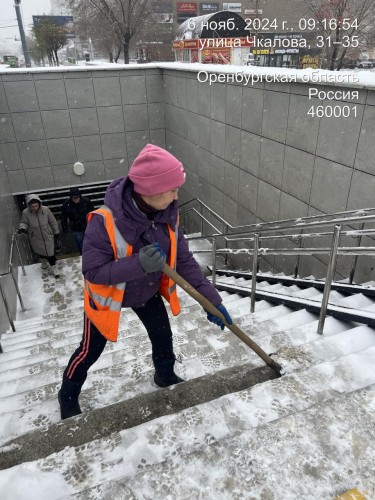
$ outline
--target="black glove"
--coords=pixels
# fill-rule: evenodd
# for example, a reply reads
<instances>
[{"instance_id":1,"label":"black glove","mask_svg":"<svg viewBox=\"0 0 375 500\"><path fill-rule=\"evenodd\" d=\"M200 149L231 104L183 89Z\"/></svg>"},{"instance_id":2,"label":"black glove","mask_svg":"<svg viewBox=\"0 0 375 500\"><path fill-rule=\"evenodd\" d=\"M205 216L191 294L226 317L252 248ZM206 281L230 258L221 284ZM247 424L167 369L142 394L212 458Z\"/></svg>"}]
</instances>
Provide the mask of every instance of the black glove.
<instances>
[{"instance_id":1,"label":"black glove","mask_svg":"<svg viewBox=\"0 0 375 500\"><path fill-rule=\"evenodd\" d=\"M26 234L26 232L27 232L25 228L19 228L18 230L18 234Z\"/></svg>"},{"instance_id":2,"label":"black glove","mask_svg":"<svg viewBox=\"0 0 375 500\"><path fill-rule=\"evenodd\" d=\"M150 245L143 247L139 252L139 261L145 273L149 274L150 273L157 272L162 270L166 262L166 255L159 243L155 242Z\"/></svg>"}]
</instances>

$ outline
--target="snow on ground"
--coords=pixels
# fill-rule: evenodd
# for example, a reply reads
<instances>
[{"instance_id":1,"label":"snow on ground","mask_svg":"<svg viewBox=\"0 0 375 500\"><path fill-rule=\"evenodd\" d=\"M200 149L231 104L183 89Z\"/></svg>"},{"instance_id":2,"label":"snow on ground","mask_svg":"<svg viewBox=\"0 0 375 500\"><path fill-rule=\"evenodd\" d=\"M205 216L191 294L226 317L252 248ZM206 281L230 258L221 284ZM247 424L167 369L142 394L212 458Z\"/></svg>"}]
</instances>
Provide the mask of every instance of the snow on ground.
<instances>
[{"instance_id":1,"label":"snow on ground","mask_svg":"<svg viewBox=\"0 0 375 500\"><path fill-rule=\"evenodd\" d=\"M1 500L49 500L75 498L114 500L126 499L163 500L207 499L224 500L240 499L289 500L331 499L350 488L357 487L370 499L375 498L375 394L375 347L341 358L328 360L312 367L310 361L315 352L312 345L322 337L302 325L311 321L311 313L300 311L295 313L295 331L290 318L290 345L279 348L277 360L287 369L287 376L239 392L114 434L103 440L92 442L75 449L70 447L43 459L0 471ZM42 279L39 266L27 267L28 276L21 279L21 289L28 311L18 315L18 320L26 319L33 323L32 318L60 310L58 301L49 300L57 294L70 301L69 308L79 307L81 303L79 276L81 267L75 261L59 281L49 278ZM329 327L340 322L327 317L327 338L334 348L333 337L342 330ZM256 326L249 314L247 301L236 306L238 315L246 317L249 325ZM348 334L340 343L340 350L352 353L353 335ZM280 319L273 314L273 321L285 327L287 308L279 306ZM367 341L362 347L371 346L371 330L364 326ZM305 356L299 345L302 334L306 336ZM91 488L95 488L82 497L76 492ZM259 307L258 321L266 310ZM50 405L46 418L56 409ZM295 343L293 347L293 332L298 332ZM304 365L307 371L295 372ZM257 332L261 332L262 324L260 320Z\"/></svg>"},{"instance_id":2,"label":"snow on ground","mask_svg":"<svg viewBox=\"0 0 375 500\"><path fill-rule=\"evenodd\" d=\"M17 321L23 321L28 319L41 317L43 314L47 314L65 310L68 308L77 307L77 302L83 302L82 292L83 280L81 272L81 264L75 261L68 261L67 264L57 261L57 269L61 270L63 266L67 266L66 272L62 273L60 278L56 280L51 276L51 271L47 270L43 275L39 265L30 266L26 266L26 276L20 276L19 281L23 291L22 296L25 306L27 310L23 313L18 304L17 317Z\"/></svg>"}]
</instances>

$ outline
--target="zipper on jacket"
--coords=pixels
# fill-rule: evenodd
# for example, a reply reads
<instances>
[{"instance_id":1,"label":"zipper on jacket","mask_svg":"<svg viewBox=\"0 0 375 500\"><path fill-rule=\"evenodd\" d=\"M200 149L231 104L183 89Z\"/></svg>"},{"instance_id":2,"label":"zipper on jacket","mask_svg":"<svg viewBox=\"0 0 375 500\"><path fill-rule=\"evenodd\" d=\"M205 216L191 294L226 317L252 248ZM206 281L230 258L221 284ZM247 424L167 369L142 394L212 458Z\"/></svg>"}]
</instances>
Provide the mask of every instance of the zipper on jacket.
<instances>
[{"instance_id":1,"label":"zipper on jacket","mask_svg":"<svg viewBox=\"0 0 375 500\"><path fill-rule=\"evenodd\" d=\"M152 228L156 230L158 230L158 229L155 224L153 220L152 219L151 224Z\"/></svg>"}]
</instances>

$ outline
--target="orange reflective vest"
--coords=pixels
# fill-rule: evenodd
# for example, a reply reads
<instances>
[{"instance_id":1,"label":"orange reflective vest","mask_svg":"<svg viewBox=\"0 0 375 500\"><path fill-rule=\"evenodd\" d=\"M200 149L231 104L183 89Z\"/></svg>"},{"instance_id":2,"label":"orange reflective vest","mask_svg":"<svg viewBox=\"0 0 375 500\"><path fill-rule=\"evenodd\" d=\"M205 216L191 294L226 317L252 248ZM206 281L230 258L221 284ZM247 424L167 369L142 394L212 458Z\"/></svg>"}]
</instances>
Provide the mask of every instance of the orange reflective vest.
<instances>
[{"instance_id":1,"label":"orange reflective vest","mask_svg":"<svg viewBox=\"0 0 375 500\"><path fill-rule=\"evenodd\" d=\"M87 316L105 338L113 342L117 342L121 309L123 298L126 288L126 282L113 285L103 285L91 283L86 278L84 281L84 309ZM112 247L114 256L114 260L132 255L132 246L126 242L120 233L114 221L112 212L108 207L104 206L88 214L88 224L91 219L93 214L97 214L103 217L106 230L108 234ZM177 294L176 285L167 275L163 274L159 291L162 296L169 302L173 315L178 315L181 309ZM170 256L167 262L170 267L176 270L177 254L178 222L174 229L168 224L169 235L171 244Z\"/></svg>"}]
</instances>

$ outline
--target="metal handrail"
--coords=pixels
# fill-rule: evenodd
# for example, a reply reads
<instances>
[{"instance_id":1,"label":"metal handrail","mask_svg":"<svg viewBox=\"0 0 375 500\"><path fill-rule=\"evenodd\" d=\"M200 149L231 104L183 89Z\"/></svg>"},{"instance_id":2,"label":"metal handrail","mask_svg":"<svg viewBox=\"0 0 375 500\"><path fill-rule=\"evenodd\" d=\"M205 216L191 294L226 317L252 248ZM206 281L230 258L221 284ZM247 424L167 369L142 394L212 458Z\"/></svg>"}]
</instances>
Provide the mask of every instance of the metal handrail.
<instances>
[{"instance_id":1,"label":"metal handrail","mask_svg":"<svg viewBox=\"0 0 375 500\"><path fill-rule=\"evenodd\" d=\"M374 230L363 230L365 223L375 221L375 208L368 208L315 216L262 223L243 226L233 226L215 212L198 198L195 198L181 205L183 207L193 202L197 202L208 211L222 223L226 225L226 232L221 232L199 212L194 208L185 210L181 215L184 215L191 211L197 214L201 219L201 231L200 236L188 237L189 240L197 240L204 239L208 236L203 235L203 221L207 222L210 226L216 230L218 234L210 235L210 237L222 237L225 243L225 247L228 248L228 244L232 239L237 242L246 240L253 241L254 238L244 237L245 234L259 234L269 232L281 232L287 230L299 230L298 234L259 236L260 241L287 238L293 241L298 241L301 249L303 239L321 236L332 236L333 232L307 233L303 233L308 229L335 224L344 224L349 226L360 223L360 229L365 232L360 233L356 230L344 231L340 232L342 236L351 236L359 239L359 243L361 243L362 236L375 236ZM354 255L351 271L349 277L349 282L352 284L357 263L358 255ZM301 254L298 255L295 250L288 255L297 255L296 263L294 271L294 277L298 276ZM228 256L231 252L223 252L225 257L225 264L227 264ZM239 228L247 231L236 232ZM278 255L276 252L271 255ZM311 253L307 250L307 254Z\"/></svg>"},{"instance_id":2,"label":"metal handrail","mask_svg":"<svg viewBox=\"0 0 375 500\"><path fill-rule=\"evenodd\" d=\"M309 238L323 237L326 236L332 237L335 231L329 231L327 232L311 233L279 235L264 236L260 237L261 241L281 239L285 238L293 240L298 241ZM359 229L357 230L341 231L340 236L346 236L356 238L364 236L375 236L375 229ZM227 237L227 241L254 241L254 237L231 238Z\"/></svg>"},{"instance_id":3,"label":"metal handrail","mask_svg":"<svg viewBox=\"0 0 375 500\"><path fill-rule=\"evenodd\" d=\"M220 216L208 206L198 198L194 198L178 206L181 212L181 208L190 203L197 201L200 205L202 208L202 206L206 209L212 214L225 225L229 228L233 228L235 226L233 226L228 222ZM180 215L182 215L186 212L184 212Z\"/></svg>"},{"instance_id":4,"label":"metal handrail","mask_svg":"<svg viewBox=\"0 0 375 500\"><path fill-rule=\"evenodd\" d=\"M247 229L231 235L255 232L259 233L267 231L278 231L293 228L301 230L303 228L343 223L347 221L356 222L364 220L370 221L370 219L366 219L366 214L369 213L369 217L373 216L375 221L375 208L366 208L358 210L354 210L332 213L334 214L327 214L317 215L293 219L288 219L276 221L265 222L248 225L233 226L198 198L194 198L180 205L180 211L185 206L196 201L227 227L232 230ZM185 212L181 211L181 216L183 216ZM321 219L323 220L316 221L316 220Z\"/></svg>"},{"instance_id":5,"label":"metal handrail","mask_svg":"<svg viewBox=\"0 0 375 500\"><path fill-rule=\"evenodd\" d=\"M331 249L329 247L323 248L306 248L306 249L298 247L294 249L286 248L274 250L267 248L259 248L258 251L259 256L270 255L282 255L286 256L299 255L303 256L310 255L322 255L329 254ZM375 247L338 247L338 255L354 255L361 256L359 255L375 256ZM227 253L235 255L244 254L253 255L253 249L237 249L235 250L223 248L216 250L216 254L223 254ZM194 253L212 253L212 250L207 249L207 250L201 249L203 250L194 250Z\"/></svg>"},{"instance_id":6,"label":"metal handrail","mask_svg":"<svg viewBox=\"0 0 375 500\"><path fill-rule=\"evenodd\" d=\"M343 224L348 225L352 223L358 223L375 222L375 215L371 215L369 216L347 217L339 217L335 219L327 220L316 222L307 223L303 225L303 230L311 228L333 225ZM222 233L218 236L229 238L237 238L246 234L258 234L266 232L272 232L276 231L278 232L291 229L301 230L302 228L300 224L291 225L282 227L275 222L272 222L273 226L260 228L255 225L253 229L245 231L232 233ZM304 235L296 234L298 235L288 235L289 238L298 238ZM353 235L358 230L350 230L348 235ZM188 239L195 239L204 238L204 236L196 236ZM195 212L200 216L199 212ZM249 226L241 226L244 228Z\"/></svg>"},{"instance_id":7,"label":"metal handrail","mask_svg":"<svg viewBox=\"0 0 375 500\"><path fill-rule=\"evenodd\" d=\"M221 234L220 230L217 228L207 219L200 213L194 208L190 208L192 209L188 209L184 214L191 212L191 211L195 213L200 217L202 222L201 229L201 234L203 233L202 224L203 226L203 221L207 223L209 225L216 231L218 235ZM201 237L196 237L199 238Z\"/></svg>"},{"instance_id":8,"label":"metal handrail","mask_svg":"<svg viewBox=\"0 0 375 500\"><path fill-rule=\"evenodd\" d=\"M207 210L222 223L226 225L226 232L221 232L197 210L189 208L182 215L192 211L198 215L202 220L200 236L187 237L188 240L210 239L213 243L213 250L195 250L195 253L206 253L213 252L213 281L215 285L216 275L216 259L218 254L231 255L246 254L253 257L252 268L252 278L250 308L251 312L255 312L256 280L259 258L265 255L290 255L298 257L294 275L297 276L300 256L313 255L329 255L325 284L317 332L322 334L323 332L329 297L338 255L349 255L354 257L349 278L350 285L352 283L357 262L358 256L362 255L375 256L375 246L367 247L360 247L362 236L375 237L375 229L364 229L365 222L375 222L375 209L371 208L309 217L242 226L232 226L200 200L196 198L182 205L183 206L195 201ZM302 242L310 238L326 238L331 237L332 241L331 247L302 248ZM261 247L262 242L279 241L285 239L300 243L297 248L274 248ZM358 238L358 245L353 247L339 246L341 236ZM240 242L253 242L254 248L229 249L228 245L231 241ZM203 219L219 233L207 236L203 236ZM335 225L333 231L304 232L313 228ZM360 228L342 231L342 224L349 226L360 223ZM223 238L225 242L225 248L217 248L217 238ZM299 230L298 234L280 234L282 232L288 230ZM275 232L279 234L264 235L269 232Z\"/></svg>"},{"instance_id":9,"label":"metal handrail","mask_svg":"<svg viewBox=\"0 0 375 500\"><path fill-rule=\"evenodd\" d=\"M5 308L12 331L15 332L16 330L11 312L2 283L2 279L7 276L11 275L16 291L20 304L22 311L25 312L26 310L18 284L16 279L14 275L13 266L13 260L14 247L15 245L20 263L22 269L23 275L26 275L26 273L21 253L19 247L17 237L17 229L14 229L11 239L11 244L8 265L8 271L0 274L0 292Z\"/></svg>"}]
</instances>

